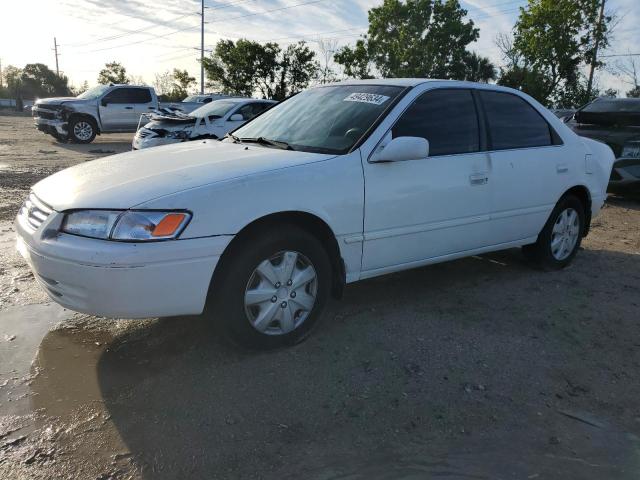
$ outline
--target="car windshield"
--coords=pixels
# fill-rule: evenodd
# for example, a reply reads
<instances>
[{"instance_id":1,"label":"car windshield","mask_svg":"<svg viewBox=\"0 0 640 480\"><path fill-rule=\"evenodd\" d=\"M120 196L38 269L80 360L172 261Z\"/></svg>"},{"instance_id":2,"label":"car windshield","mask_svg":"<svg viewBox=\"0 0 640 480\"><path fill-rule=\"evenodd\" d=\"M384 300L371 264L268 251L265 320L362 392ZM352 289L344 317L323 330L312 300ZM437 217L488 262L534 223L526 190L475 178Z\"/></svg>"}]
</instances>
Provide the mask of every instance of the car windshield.
<instances>
[{"instance_id":1,"label":"car windshield","mask_svg":"<svg viewBox=\"0 0 640 480\"><path fill-rule=\"evenodd\" d=\"M190 114L190 116L198 118L210 117L217 118L221 118L227 114L232 108L238 105L238 102L220 101L214 101L204 105L194 110Z\"/></svg>"},{"instance_id":2,"label":"car windshield","mask_svg":"<svg viewBox=\"0 0 640 480\"><path fill-rule=\"evenodd\" d=\"M295 150L323 153L343 154L348 152L353 146L367 131L403 90L403 87L374 85L340 85L314 88L301 93L272 108L262 115L234 132L234 137L242 139L266 139L277 142L283 142Z\"/></svg>"},{"instance_id":3,"label":"car windshield","mask_svg":"<svg viewBox=\"0 0 640 480\"><path fill-rule=\"evenodd\" d=\"M99 97L105 93L110 87L106 85L101 85L90 89L81 94L76 97L82 99L95 99Z\"/></svg>"}]
</instances>

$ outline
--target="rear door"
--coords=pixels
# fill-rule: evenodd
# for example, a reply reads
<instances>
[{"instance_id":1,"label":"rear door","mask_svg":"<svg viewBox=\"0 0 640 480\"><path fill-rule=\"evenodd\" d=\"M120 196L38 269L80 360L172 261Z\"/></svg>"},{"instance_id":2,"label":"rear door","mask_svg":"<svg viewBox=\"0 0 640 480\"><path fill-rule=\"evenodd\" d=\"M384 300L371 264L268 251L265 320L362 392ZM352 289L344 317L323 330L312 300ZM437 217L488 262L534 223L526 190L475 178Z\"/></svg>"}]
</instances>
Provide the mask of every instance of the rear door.
<instances>
[{"instance_id":1,"label":"rear door","mask_svg":"<svg viewBox=\"0 0 640 480\"><path fill-rule=\"evenodd\" d=\"M491 183L491 230L494 244L516 241L537 236L562 193L571 186L571 179L577 174L575 161L564 149L560 138L540 113L522 97L511 93L479 89L478 94L486 116L492 170Z\"/></svg>"},{"instance_id":2,"label":"rear door","mask_svg":"<svg viewBox=\"0 0 640 480\"><path fill-rule=\"evenodd\" d=\"M131 92L132 98L133 103L136 114L135 122L134 126L137 126L139 119L142 114L146 114L158 107L157 106L149 89L147 88L139 88Z\"/></svg>"}]
</instances>

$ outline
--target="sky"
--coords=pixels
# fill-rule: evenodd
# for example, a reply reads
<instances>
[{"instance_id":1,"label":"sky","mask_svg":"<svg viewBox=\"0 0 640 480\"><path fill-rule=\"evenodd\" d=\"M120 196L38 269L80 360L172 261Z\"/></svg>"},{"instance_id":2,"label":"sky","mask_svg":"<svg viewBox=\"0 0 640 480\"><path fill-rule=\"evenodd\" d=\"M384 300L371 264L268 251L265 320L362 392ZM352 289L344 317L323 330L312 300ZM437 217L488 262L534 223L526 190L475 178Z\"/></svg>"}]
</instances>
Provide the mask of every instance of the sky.
<instances>
[{"instance_id":1,"label":"sky","mask_svg":"<svg viewBox=\"0 0 640 480\"><path fill-rule=\"evenodd\" d=\"M120 61L136 79L152 84L156 74L175 68L186 69L199 80L200 0L4 0L0 33L0 61L3 68L7 65L22 67L27 63L43 63L55 70L54 36L58 44L60 71L67 75L73 85L78 86L85 81L94 86L100 69L109 61ZM340 46L354 43L367 28L367 10L380 4L383 0L205 0L205 49L211 49L218 40L245 38L262 42L275 41L284 46L304 39L315 49L320 39L334 41ZM497 34L510 32L518 16L519 7L526 5L526 0L461 0L462 6L480 29L480 38L468 48L488 57L498 66L504 62L494 42ZM603 54L608 55L640 53L640 2L636 0L607 0L606 10L615 14L617 23L611 45ZM596 80L600 89L613 88L623 92L630 88L617 77L606 70L598 73ZM611 67L623 57L606 57Z\"/></svg>"}]
</instances>

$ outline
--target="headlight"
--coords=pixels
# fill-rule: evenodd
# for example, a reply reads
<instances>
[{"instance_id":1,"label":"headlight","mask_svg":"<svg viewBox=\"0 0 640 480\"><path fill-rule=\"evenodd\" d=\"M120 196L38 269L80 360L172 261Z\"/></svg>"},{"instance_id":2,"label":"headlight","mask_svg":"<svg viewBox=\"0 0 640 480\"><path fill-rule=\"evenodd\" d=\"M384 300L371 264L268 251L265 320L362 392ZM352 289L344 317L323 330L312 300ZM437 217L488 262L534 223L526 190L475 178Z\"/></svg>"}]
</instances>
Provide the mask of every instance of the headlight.
<instances>
[{"instance_id":1,"label":"headlight","mask_svg":"<svg viewBox=\"0 0 640 480\"><path fill-rule=\"evenodd\" d=\"M177 139L184 140L188 139L191 133L191 131L183 130L181 131L171 131L167 133L166 138L172 138Z\"/></svg>"},{"instance_id":2,"label":"headlight","mask_svg":"<svg viewBox=\"0 0 640 480\"><path fill-rule=\"evenodd\" d=\"M66 233L93 238L124 241L149 241L175 239L183 230L192 216L187 212L137 211L87 210L82 210L66 214L62 224L61 230Z\"/></svg>"}]
</instances>

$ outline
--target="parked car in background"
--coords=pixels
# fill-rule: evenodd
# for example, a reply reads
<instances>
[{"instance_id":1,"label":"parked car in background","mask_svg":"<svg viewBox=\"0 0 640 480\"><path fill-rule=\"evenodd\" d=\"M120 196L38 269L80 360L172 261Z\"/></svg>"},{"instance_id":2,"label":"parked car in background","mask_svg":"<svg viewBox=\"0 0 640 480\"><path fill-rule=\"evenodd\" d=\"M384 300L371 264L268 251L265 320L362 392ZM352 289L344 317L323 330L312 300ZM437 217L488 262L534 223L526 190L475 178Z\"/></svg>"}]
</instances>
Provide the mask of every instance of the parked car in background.
<instances>
[{"instance_id":1,"label":"parked car in background","mask_svg":"<svg viewBox=\"0 0 640 480\"><path fill-rule=\"evenodd\" d=\"M578 110L571 116L566 119L566 124L578 135L600 141L608 145L613 151L616 157L609 183L608 191L616 193L640 193L640 98L617 98L605 97L596 99Z\"/></svg>"},{"instance_id":2,"label":"parked car in background","mask_svg":"<svg viewBox=\"0 0 640 480\"><path fill-rule=\"evenodd\" d=\"M520 91L494 85L423 79L348 80L318 87L294 95L233 132L222 141L207 140L115 155L70 167L36 183L16 218L17 247L53 300L72 310L115 318L141 318L205 313L223 326L234 340L253 347L272 348L299 342L309 334L330 295L339 296L344 284L384 274L487 252L521 246L528 257L545 269L562 269L573 260L593 218L602 210L614 156L609 146L576 135L547 109Z\"/></svg>"},{"instance_id":3,"label":"parked car in background","mask_svg":"<svg viewBox=\"0 0 640 480\"><path fill-rule=\"evenodd\" d=\"M208 103L188 114L177 112L154 113L150 115L151 121L137 131L132 143L132 148L135 150L155 146L206 138L218 139L223 137L229 132L237 128L274 105L276 101L241 98L226 98Z\"/></svg>"},{"instance_id":4,"label":"parked car in background","mask_svg":"<svg viewBox=\"0 0 640 480\"><path fill-rule=\"evenodd\" d=\"M563 119L572 115L575 113L575 109L551 109L552 113L558 117L558 118Z\"/></svg>"},{"instance_id":5,"label":"parked car in background","mask_svg":"<svg viewBox=\"0 0 640 480\"><path fill-rule=\"evenodd\" d=\"M211 94L191 95L179 102L160 102L159 109L168 109L185 113L189 113L205 104L209 103L216 100L229 97L229 95L214 93Z\"/></svg>"},{"instance_id":6,"label":"parked car in background","mask_svg":"<svg viewBox=\"0 0 640 480\"><path fill-rule=\"evenodd\" d=\"M153 87L113 84L97 86L75 97L50 98L37 100L32 110L36 128L41 131L50 134L60 141L65 141L69 140L76 143L91 143L97 135L102 133L135 132L141 115L148 112L159 108L158 100Z\"/></svg>"}]
</instances>

